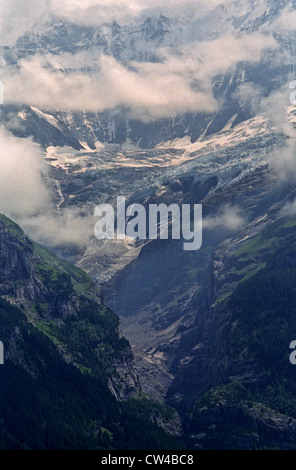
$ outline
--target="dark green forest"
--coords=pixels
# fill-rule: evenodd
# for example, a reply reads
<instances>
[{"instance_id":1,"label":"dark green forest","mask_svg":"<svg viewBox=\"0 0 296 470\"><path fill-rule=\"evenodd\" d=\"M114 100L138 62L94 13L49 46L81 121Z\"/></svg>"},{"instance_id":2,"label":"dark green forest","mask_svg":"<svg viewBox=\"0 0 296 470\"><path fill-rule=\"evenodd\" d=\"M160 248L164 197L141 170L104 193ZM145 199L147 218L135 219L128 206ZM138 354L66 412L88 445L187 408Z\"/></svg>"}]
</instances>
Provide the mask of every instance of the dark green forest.
<instances>
[{"instance_id":1,"label":"dark green forest","mask_svg":"<svg viewBox=\"0 0 296 470\"><path fill-rule=\"evenodd\" d=\"M163 430L150 420L149 410L146 414L145 402L149 399L134 399L130 402L119 402L115 399L108 388L105 376L84 374L78 369L64 360L51 340L44 334L29 323L22 311L14 307L4 300L0 298L0 328L3 343L13 342L14 346L11 353L14 357L8 357L0 368L0 449L148 449L177 448L181 445L177 440L165 434Z\"/></svg>"}]
</instances>

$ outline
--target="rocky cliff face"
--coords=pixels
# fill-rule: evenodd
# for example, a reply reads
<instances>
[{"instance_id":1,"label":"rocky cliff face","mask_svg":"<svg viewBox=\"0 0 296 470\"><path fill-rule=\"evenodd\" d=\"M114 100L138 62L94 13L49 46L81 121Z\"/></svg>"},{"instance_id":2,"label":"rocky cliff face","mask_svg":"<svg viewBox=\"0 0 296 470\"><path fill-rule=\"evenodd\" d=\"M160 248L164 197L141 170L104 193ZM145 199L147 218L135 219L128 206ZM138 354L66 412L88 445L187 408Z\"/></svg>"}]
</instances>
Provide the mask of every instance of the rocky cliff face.
<instances>
[{"instance_id":1,"label":"rocky cliff face","mask_svg":"<svg viewBox=\"0 0 296 470\"><path fill-rule=\"evenodd\" d=\"M48 333L54 335L64 356L68 361L76 363L79 351L71 351L71 347L62 337L69 321L74 322L79 318L83 318L83 312L92 309L94 315L100 320L105 313L107 325L102 324L103 332L99 332L99 324L96 329L96 320L93 321L93 333L97 335L98 345L93 344L91 337L87 338L93 363L103 354L110 368L109 381L117 398L125 399L140 391L139 380L133 368L133 357L128 343L124 338L120 339L118 331L118 321L115 315L110 311L105 312L105 308L101 301L100 294L91 281L83 272L56 257L45 249L29 240L19 226L4 216L0 216L0 292L1 296L24 311L32 324L39 328L48 330ZM110 338L114 347L107 353L102 353L106 348L105 342ZM14 341L12 337L11 347L7 347L7 354L11 357ZM111 320L110 332L103 330L107 328L108 314Z\"/></svg>"},{"instance_id":2,"label":"rocky cliff face","mask_svg":"<svg viewBox=\"0 0 296 470\"><path fill-rule=\"evenodd\" d=\"M102 302L100 294L93 282L84 272L59 258L44 248L28 239L20 227L4 216L0 214L0 335L5 351L5 360L0 370L0 448L74 449L137 448L163 448L179 447L178 440L171 436L181 435L179 417L174 411L142 395L140 382L134 368L134 359L129 343L120 333L118 317Z\"/></svg>"},{"instance_id":3,"label":"rocky cliff face","mask_svg":"<svg viewBox=\"0 0 296 470\"><path fill-rule=\"evenodd\" d=\"M34 252L32 243L27 240L24 234L18 226L5 217L1 216L0 223L1 230L0 233L0 253L1 257L0 274L0 289L1 295L11 296L18 304L22 299L29 298L31 301L41 293L42 289L42 285L41 281L37 279L35 268L37 258Z\"/></svg>"},{"instance_id":4,"label":"rocky cliff face","mask_svg":"<svg viewBox=\"0 0 296 470\"><path fill-rule=\"evenodd\" d=\"M202 302L195 302L196 314L194 326L186 331L181 342L181 359L175 363L175 377L169 390L168 399L180 412L184 419L185 430L199 448L294 448L295 420L294 398L292 391L295 385L295 371L289 361L289 346L295 330L294 303L295 249L295 214L283 210L295 196L295 190L291 189L287 196L270 207L265 214L259 216L235 237L225 240L214 253L208 272L208 287Z\"/></svg>"}]
</instances>

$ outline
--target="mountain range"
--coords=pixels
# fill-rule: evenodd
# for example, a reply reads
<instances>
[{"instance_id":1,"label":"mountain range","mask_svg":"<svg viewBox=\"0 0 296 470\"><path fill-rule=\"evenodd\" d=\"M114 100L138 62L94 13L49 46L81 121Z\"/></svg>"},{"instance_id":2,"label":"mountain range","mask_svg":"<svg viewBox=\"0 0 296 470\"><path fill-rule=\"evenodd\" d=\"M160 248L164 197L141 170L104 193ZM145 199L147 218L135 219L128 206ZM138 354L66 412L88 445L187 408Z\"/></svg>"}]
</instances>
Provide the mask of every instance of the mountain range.
<instances>
[{"instance_id":1,"label":"mountain range","mask_svg":"<svg viewBox=\"0 0 296 470\"><path fill-rule=\"evenodd\" d=\"M40 448L96 448L295 449L296 409L294 394L296 372L289 360L291 342L295 339L294 297L296 208L295 203L295 109L290 100L294 61L295 1L241 0L221 3L205 8L193 1L168 8L148 8L135 15L106 19L74 18L63 13L43 17L1 50L6 102L1 106L3 170L2 198L0 223L1 249L0 283L2 339L5 347L5 365L1 368L1 447ZM128 204L203 204L203 243L200 250L184 252L182 240L96 240L93 234L95 206L100 203L114 204L118 195L126 196ZM21 193L23 173L7 173L5 150L11 148L29 166L41 195L30 197L30 182ZM12 390L31 390L22 406L19 398ZM27 195L32 211L21 204L17 195Z\"/></svg>"}]
</instances>

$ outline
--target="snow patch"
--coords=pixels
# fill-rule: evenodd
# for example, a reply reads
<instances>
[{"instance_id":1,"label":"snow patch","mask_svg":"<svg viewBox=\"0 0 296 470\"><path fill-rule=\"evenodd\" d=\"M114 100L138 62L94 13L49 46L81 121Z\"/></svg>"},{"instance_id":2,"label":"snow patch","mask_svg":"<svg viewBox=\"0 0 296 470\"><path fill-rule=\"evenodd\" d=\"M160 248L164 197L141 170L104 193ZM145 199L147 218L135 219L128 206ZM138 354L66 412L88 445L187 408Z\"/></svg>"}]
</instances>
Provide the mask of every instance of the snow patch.
<instances>
[{"instance_id":1,"label":"snow patch","mask_svg":"<svg viewBox=\"0 0 296 470\"><path fill-rule=\"evenodd\" d=\"M52 116L41 111L37 108L30 106L31 110L40 118L46 121L51 125L61 131L61 128L59 127L57 119Z\"/></svg>"}]
</instances>

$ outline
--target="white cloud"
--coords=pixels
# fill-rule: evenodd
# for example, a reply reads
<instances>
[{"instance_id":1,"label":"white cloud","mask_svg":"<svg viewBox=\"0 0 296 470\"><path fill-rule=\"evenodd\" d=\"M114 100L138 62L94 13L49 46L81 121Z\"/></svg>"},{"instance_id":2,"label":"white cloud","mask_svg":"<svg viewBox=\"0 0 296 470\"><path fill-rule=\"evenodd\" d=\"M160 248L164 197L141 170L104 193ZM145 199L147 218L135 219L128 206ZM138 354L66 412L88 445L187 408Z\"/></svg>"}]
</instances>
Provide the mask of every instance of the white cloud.
<instances>
[{"instance_id":1,"label":"white cloud","mask_svg":"<svg viewBox=\"0 0 296 470\"><path fill-rule=\"evenodd\" d=\"M288 202L290 203L285 204L281 210L281 216L295 217L296 213L296 199L292 202Z\"/></svg>"},{"instance_id":2,"label":"white cloud","mask_svg":"<svg viewBox=\"0 0 296 470\"><path fill-rule=\"evenodd\" d=\"M19 221L23 229L35 240L48 246L64 246L70 244L78 246L86 246L94 236L93 231L96 221L93 215L87 214L83 215L78 208L65 208L58 216L53 210L45 212L45 211L33 217L22 217Z\"/></svg>"},{"instance_id":3,"label":"white cloud","mask_svg":"<svg viewBox=\"0 0 296 470\"><path fill-rule=\"evenodd\" d=\"M296 27L296 11L290 6L288 6L288 7L284 9L280 16L273 22L271 26L275 31L280 32L284 32L295 31Z\"/></svg>"},{"instance_id":4,"label":"white cloud","mask_svg":"<svg viewBox=\"0 0 296 470\"><path fill-rule=\"evenodd\" d=\"M293 183L295 182L296 172L296 146L295 137L287 141L286 145L275 152L272 156L271 162L272 166L275 170L280 182L284 182L289 181Z\"/></svg>"},{"instance_id":5,"label":"white cloud","mask_svg":"<svg viewBox=\"0 0 296 470\"><path fill-rule=\"evenodd\" d=\"M131 71L111 57L104 56L100 57L100 71L86 74L76 70L69 73L47 67L47 60L40 56L35 56L29 59L21 61L19 73L14 73L7 69L4 77L5 95L5 103L18 103L31 105L46 110L66 110L99 112L119 106L129 108L134 117L139 117L148 120L152 118L165 117L178 113L199 109L203 111L213 111L215 107L215 102L202 92L194 91L181 73L170 72L162 74L162 68L158 70L153 68L150 72L139 64L137 69Z\"/></svg>"},{"instance_id":6,"label":"white cloud","mask_svg":"<svg viewBox=\"0 0 296 470\"><path fill-rule=\"evenodd\" d=\"M28 1L20 0L0 0L0 46L9 46L14 44L17 39L38 23L48 18L49 10L50 0L32 0Z\"/></svg>"},{"instance_id":7,"label":"white cloud","mask_svg":"<svg viewBox=\"0 0 296 470\"><path fill-rule=\"evenodd\" d=\"M272 36L258 33L243 35L245 36L237 36L232 33L228 33L216 39L188 45L183 47L180 54L174 56L164 53L165 62L162 64L155 64L147 65L150 67L161 68L162 73L166 71L175 71L186 74L191 74L197 80L206 80L213 77L218 74L224 73L233 68L239 62L246 62L255 63L260 61L263 57L263 53L267 50L277 50L278 44ZM144 63L142 68L147 67Z\"/></svg>"},{"instance_id":8,"label":"white cloud","mask_svg":"<svg viewBox=\"0 0 296 470\"><path fill-rule=\"evenodd\" d=\"M174 52L170 49L154 51L159 57L159 63L147 63L132 62L124 65L110 56L103 55L99 57L93 52L75 54L36 56L20 60L17 66L3 68L1 78L4 82L6 103L26 104L46 110L65 110L99 112L121 106L129 116L146 122L189 112L213 113L220 108L213 95L212 82L214 76L231 70L239 61L258 62L266 49L274 49L278 46L274 38L259 33L238 37L232 32L210 41L191 43ZM77 23L86 22L98 24L112 19L114 15L127 18L140 15L147 10L161 9L166 14L177 9L191 8L202 15L208 10L220 5L232 4L233 0L221 2L217 0L127 0L33 0L29 2L0 0L0 36L4 42L11 43L27 29L40 22L45 21L51 16L62 17ZM82 72L85 65L92 72Z\"/></svg>"},{"instance_id":9,"label":"white cloud","mask_svg":"<svg viewBox=\"0 0 296 470\"><path fill-rule=\"evenodd\" d=\"M224 207L222 211L218 214L214 216L210 216L203 220L203 228L206 229L212 230L216 229L223 230L236 231L242 228L246 221L245 217L242 216L241 212L237 206L231 206L227 205L229 206Z\"/></svg>"},{"instance_id":10,"label":"white cloud","mask_svg":"<svg viewBox=\"0 0 296 470\"><path fill-rule=\"evenodd\" d=\"M275 127L276 127L287 135L293 137L294 135L293 127L292 126L288 119L288 110L290 106L290 98L291 90L289 87L289 82L281 88L272 92L268 97L262 98L260 103L260 107L261 111L266 113L268 117Z\"/></svg>"},{"instance_id":11,"label":"white cloud","mask_svg":"<svg viewBox=\"0 0 296 470\"><path fill-rule=\"evenodd\" d=\"M147 121L187 112L212 112L218 109L219 104L213 98L212 81L215 75L229 71L240 61L252 63L260 61L266 49L276 50L277 44L271 36L256 34L235 37L231 32L217 39L185 46L173 53L170 49L158 51L159 62L133 62L123 65L112 57L91 52L75 54L36 56L20 60L17 66L3 68L1 79L5 80L5 103L26 104L47 110L101 111L119 106L126 110L131 117ZM0 127L0 210L20 222L33 237L48 244L86 243L92 233L94 223L92 215L83 217L77 209L66 209L58 216L52 203L53 197L52 189L46 183L46 170L41 149L29 139L18 139ZM53 16L63 18L78 24L98 25L115 20L128 21L146 13L147 9L177 16L176 12L190 8L202 16L209 10L219 5L234 2L214 0L48 0L0 0L0 45L11 45L22 35L32 27L40 27ZM207 228L223 227L233 230L239 229L244 221L237 208L228 207L220 215L204 220ZM275 116L278 125L284 123L282 101L276 94L264 100L260 100L262 109ZM287 153L288 157L284 167L288 170L293 163L294 147L291 143ZM290 30L295 16L283 16L280 21ZM251 89L246 86L239 91L241 99L250 97ZM242 5L244 13L249 9L250 1L237 3L238 12ZM87 73L82 71L83 66L91 67L92 71ZM257 90L259 99L261 90Z\"/></svg>"},{"instance_id":12,"label":"white cloud","mask_svg":"<svg viewBox=\"0 0 296 470\"><path fill-rule=\"evenodd\" d=\"M43 156L39 146L33 143L32 139L21 139L14 136L2 127L0 127L0 164L1 168L0 177L0 211L5 212L10 215L17 216L30 216L35 214L49 204L48 191L44 186L43 179L46 173L46 168L43 162Z\"/></svg>"},{"instance_id":13,"label":"white cloud","mask_svg":"<svg viewBox=\"0 0 296 470\"><path fill-rule=\"evenodd\" d=\"M296 173L296 144L295 121L295 116L293 119L293 108L290 103L290 96L291 90L288 83L281 88L272 92L269 96L261 99L259 108L261 113L262 112L266 114L273 127L284 134L287 138L286 144L282 147L281 147L272 154L270 162L278 177L280 182L290 180L294 181Z\"/></svg>"},{"instance_id":14,"label":"white cloud","mask_svg":"<svg viewBox=\"0 0 296 470\"><path fill-rule=\"evenodd\" d=\"M31 0L27 1L21 0L0 0L0 45L3 46L11 45L21 36L35 26L40 26L51 18L61 18L76 24L92 25L96 26L106 23L128 21L140 15L147 10L154 10L168 14L176 9L181 9L192 8L198 11L208 11L220 4L230 3L234 0L229 0L222 2L218 0L119 0Z\"/></svg>"},{"instance_id":15,"label":"white cloud","mask_svg":"<svg viewBox=\"0 0 296 470\"><path fill-rule=\"evenodd\" d=\"M187 112L201 112L210 113L218 110L218 104L213 97L212 82L214 76L232 69L239 61L254 62L260 61L264 50L277 48L277 42L271 37L258 34L254 34L243 38L227 35L216 40L193 44L189 47L185 47L173 55L170 50L158 51L160 61L156 63L148 62L132 62L128 65L123 65L112 57L103 55L97 58L94 52L80 53L76 55L67 54L60 56L49 55L43 56L38 55L20 60L17 67L7 67L4 71L5 101L9 103L27 104L46 110L66 110L99 112L119 106L127 110L130 116L145 121L168 117ZM92 68L92 72L85 73L78 69L87 64Z\"/></svg>"},{"instance_id":16,"label":"white cloud","mask_svg":"<svg viewBox=\"0 0 296 470\"><path fill-rule=\"evenodd\" d=\"M44 156L41 148L30 139L17 138L4 128L0 126L0 211L20 224L30 236L36 240L51 246L70 243L78 245L85 245L93 234L93 229L95 222L93 215L81 215L78 208L67 208L58 215L52 202L54 194L48 181L47 167L44 162Z\"/></svg>"},{"instance_id":17,"label":"white cloud","mask_svg":"<svg viewBox=\"0 0 296 470\"><path fill-rule=\"evenodd\" d=\"M245 82L240 85L236 91L235 96L239 101L240 106L242 107L246 105L251 110L255 113L261 112L261 102L263 98L264 94L264 90L260 86L250 82Z\"/></svg>"},{"instance_id":18,"label":"white cloud","mask_svg":"<svg viewBox=\"0 0 296 470\"><path fill-rule=\"evenodd\" d=\"M206 12L221 4L233 3L233 0L219 1L221 0L129 0L61 0L51 0L51 11L57 16L63 17L75 22L80 23L97 25L115 20L120 22L126 19L141 15L144 12L154 10L169 15L172 10L193 8L197 10Z\"/></svg>"}]
</instances>

